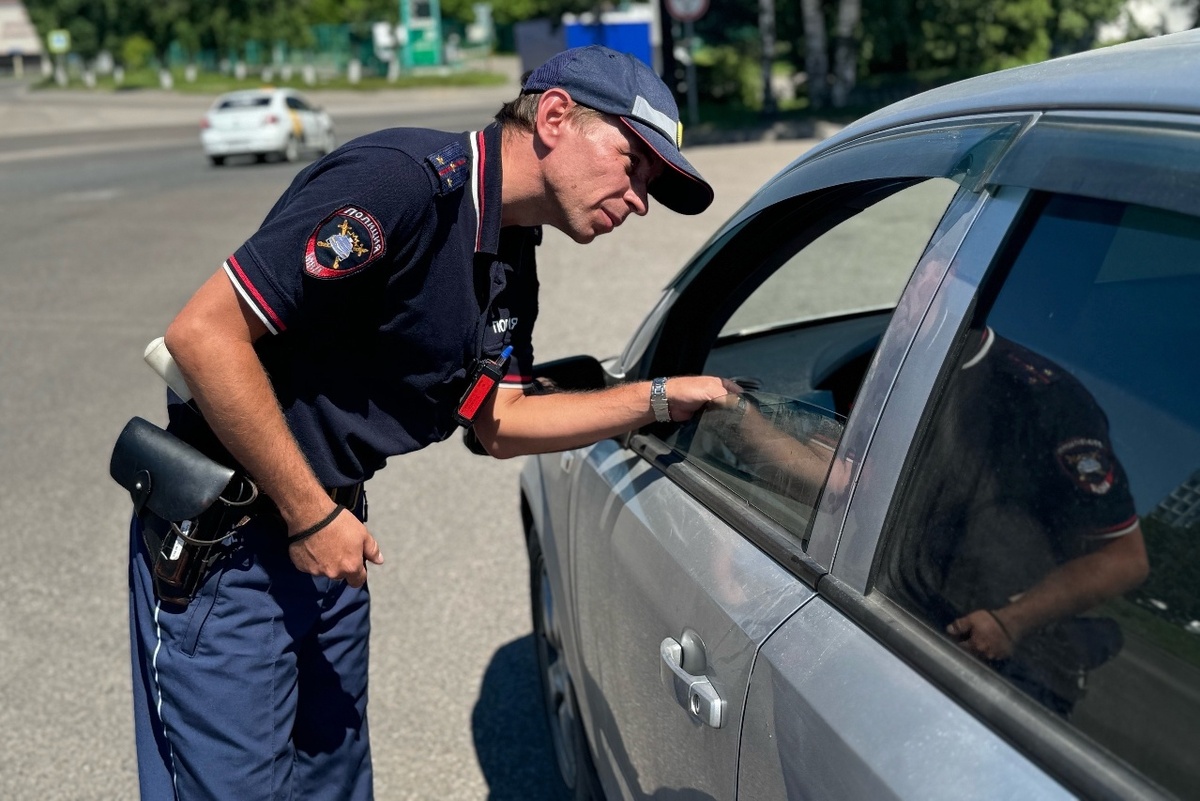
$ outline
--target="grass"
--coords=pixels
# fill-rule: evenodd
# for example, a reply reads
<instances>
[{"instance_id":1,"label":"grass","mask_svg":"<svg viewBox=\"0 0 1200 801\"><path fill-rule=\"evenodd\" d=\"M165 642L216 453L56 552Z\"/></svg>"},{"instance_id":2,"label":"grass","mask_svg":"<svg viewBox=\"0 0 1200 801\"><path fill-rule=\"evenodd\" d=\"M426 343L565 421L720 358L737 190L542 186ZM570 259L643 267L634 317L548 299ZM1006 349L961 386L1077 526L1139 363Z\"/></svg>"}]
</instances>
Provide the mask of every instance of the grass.
<instances>
[{"instance_id":1,"label":"grass","mask_svg":"<svg viewBox=\"0 0 1200 801\"><path fill-rule=\"evenodd\" d=\"M371 91L425 87L448 87L501 85L507 81L504 75L482 70L442 71L424 70L402 75L392 82L382 76L365 76L354 85L342 73L335 76L318 76L316 83L309 85L304 83L301 71L295 69L286 81L276 72L271 81L264 81L260 72L248 73L245 79L239 80L234 76L217 73L199 72L193 82L186 81L183 70L172 70L173 90L180 93L209 95L270 85L287 85L303 90L338 90ZM97 92L153 90L161 89L157 71L148 69L128 72L119 85L110 76L98 76L92 89ZM89 90L80 75L72 75L64 88L50 77L33 84L35 89L50 91L65 88L75 90Z\"/></svg>"}]
</instances>

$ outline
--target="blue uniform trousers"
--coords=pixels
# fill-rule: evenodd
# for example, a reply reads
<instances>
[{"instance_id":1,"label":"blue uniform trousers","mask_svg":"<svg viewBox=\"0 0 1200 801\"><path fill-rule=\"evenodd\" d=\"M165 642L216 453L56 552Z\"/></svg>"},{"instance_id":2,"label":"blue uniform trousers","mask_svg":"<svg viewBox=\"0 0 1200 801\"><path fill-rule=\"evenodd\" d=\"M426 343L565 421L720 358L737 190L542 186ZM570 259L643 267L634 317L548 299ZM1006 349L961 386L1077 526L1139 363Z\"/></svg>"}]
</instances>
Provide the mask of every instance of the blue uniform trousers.
<instances>
[{"instance_id":1,"label":"blue uniform trousers","mask_svg":"<svg viewBox=\"0 0 1200 801\"><path fill-rule=\"evenodd\" d=\"M131 524L130 610L135 726L141 796L148 801L206 799L220 801L270 799L372 799L372 775L366 715L368 666L369 592L297 571L288 557L282 521L262 514L239 529L230 551L216 562L196 596L186 608L157 602L152 589L150 562L136 517Z\"/></svg>"}]
</instances>

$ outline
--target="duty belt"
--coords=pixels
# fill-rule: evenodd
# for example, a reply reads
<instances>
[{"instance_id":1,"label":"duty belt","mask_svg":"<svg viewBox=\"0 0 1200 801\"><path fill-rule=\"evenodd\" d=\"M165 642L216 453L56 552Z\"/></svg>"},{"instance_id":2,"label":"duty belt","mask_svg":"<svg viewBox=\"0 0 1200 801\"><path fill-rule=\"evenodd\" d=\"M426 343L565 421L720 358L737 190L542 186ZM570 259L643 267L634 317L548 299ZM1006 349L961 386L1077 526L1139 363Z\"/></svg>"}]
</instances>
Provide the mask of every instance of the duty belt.
<instances>
[{"instance_id":1,"label":"duty belt","mask_svg":"<svg viewBox=\"0 0 1200 801\"><path fill-rule=\"evenodd\" d=\"M327 490L328 495L334 502L343 506L352 511L355 511L363 491L363 483L359 482L348 486L332 488Z\"/></svg>"}]
</instances>

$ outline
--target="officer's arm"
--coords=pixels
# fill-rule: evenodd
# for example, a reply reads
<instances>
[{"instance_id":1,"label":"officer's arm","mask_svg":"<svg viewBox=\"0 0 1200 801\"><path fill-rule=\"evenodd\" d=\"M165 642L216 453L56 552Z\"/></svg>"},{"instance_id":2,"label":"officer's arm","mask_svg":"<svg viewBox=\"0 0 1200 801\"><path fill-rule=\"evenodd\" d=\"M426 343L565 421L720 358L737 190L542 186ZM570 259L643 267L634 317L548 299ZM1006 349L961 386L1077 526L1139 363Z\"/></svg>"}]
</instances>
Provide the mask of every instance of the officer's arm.
<instances>
[{"instance_id":1,"label":"officer's arm","mask_svg":"<svg viewBox=\"0 0 1200 801\"><path fill-rule=\"evenodd\" d=\"M166 331L166 343L213 432L278 507L292 534L326 517L334 505L309 466L291 434L252 343L267 332L262 322L239 298L225 273L219 269L192 297ZM292 558L308 572L346 579L357 586L365 580L364 555L373 561L378 552L373 540L365 543L356 555L332 557L327 554L315 559L323 564L303 564L295 552ZM360 523L351 515L343 514L328 527L330 532ZM334 537L321 537L322 542L304 541L312 547L329 543ZM370 536L363 528L361 535Z\"/></svg>"},{"instance_id":2,"label":"officer's arm","mask_svg":"<svg viewBox=\"0 0 1200 801\"><path fill-rule=\"evenodd\" d=\"M1107 599L1121 595L1140 585L1149 574L1149 566L1142 533L1139 525L1131 531L1110 541L1095 551L1066 562L1045 575L1039 582L1005 606L992 610L976 610L950 624L947 632L962 639L966 648L986 658L997 659L1011 655L1013 647L1026 635L1050 623L1085 612Z\"/></svg>"},{"instance_id":3,"label":"officer's arm","mask_svg":"<svg viewBox=\"0 0 1200 801\"><path fill-rule=\"evenodd\" d=\"M649 405L650 382L636 382L588 392L556 392L545 394L527 394L515 389L499 389L483 404L474 424L476 436L492 456L500 458L565 450L586 445L639 428L655 420ZM671 417L675 422L688 419L707 402L739 390L732 382L709 376L672 377L667 383L667 393Z\"/></svg>"}]
</instances>

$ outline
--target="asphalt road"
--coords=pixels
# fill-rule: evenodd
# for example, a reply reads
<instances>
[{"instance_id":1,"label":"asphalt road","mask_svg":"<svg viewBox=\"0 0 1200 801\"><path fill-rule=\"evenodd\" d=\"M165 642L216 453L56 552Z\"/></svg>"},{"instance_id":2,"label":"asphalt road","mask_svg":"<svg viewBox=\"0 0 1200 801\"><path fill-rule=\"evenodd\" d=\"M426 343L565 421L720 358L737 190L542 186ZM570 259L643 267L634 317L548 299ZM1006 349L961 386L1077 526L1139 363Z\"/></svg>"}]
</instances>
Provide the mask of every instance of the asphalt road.
<instances>
[{"instance_id":1,"label":"asphalt road","mask_svg":"<svg viewBox=\"0 0 1200 801\"><path fill-rule=\"evenodd\" d=\"M107 476L112 441L131 415L165 423L161 384L141 361L143 346L161 332L192 291L250 234L300 165L207 166L192 126L182 123L100 130L81 125L6 135L0 120L0 422L1 595L6 607L0 623L0 799L124 799L136 797L127 637L126 572L128 499ZM530 633L527 571L516 499L519 464L474 457L454 440L393 461L369 486L371 527L381 544L387 563L372 570L373 622L370 711L378 799L552 799L554 763L542 719ZM718 203L699 218L684 218L660 209L585 248L549 231L539 257L543 297L535 343L543 360L585 351L604 357L618 351L674 271L758 185L802 151L807 142L782 142L690 149L689 156L717 187ZM340 140L386 125L418 123L460 131L486 123L496 104L460 99L406 110L365 108L338 116Z\"/></svg>"}]
</instances>

